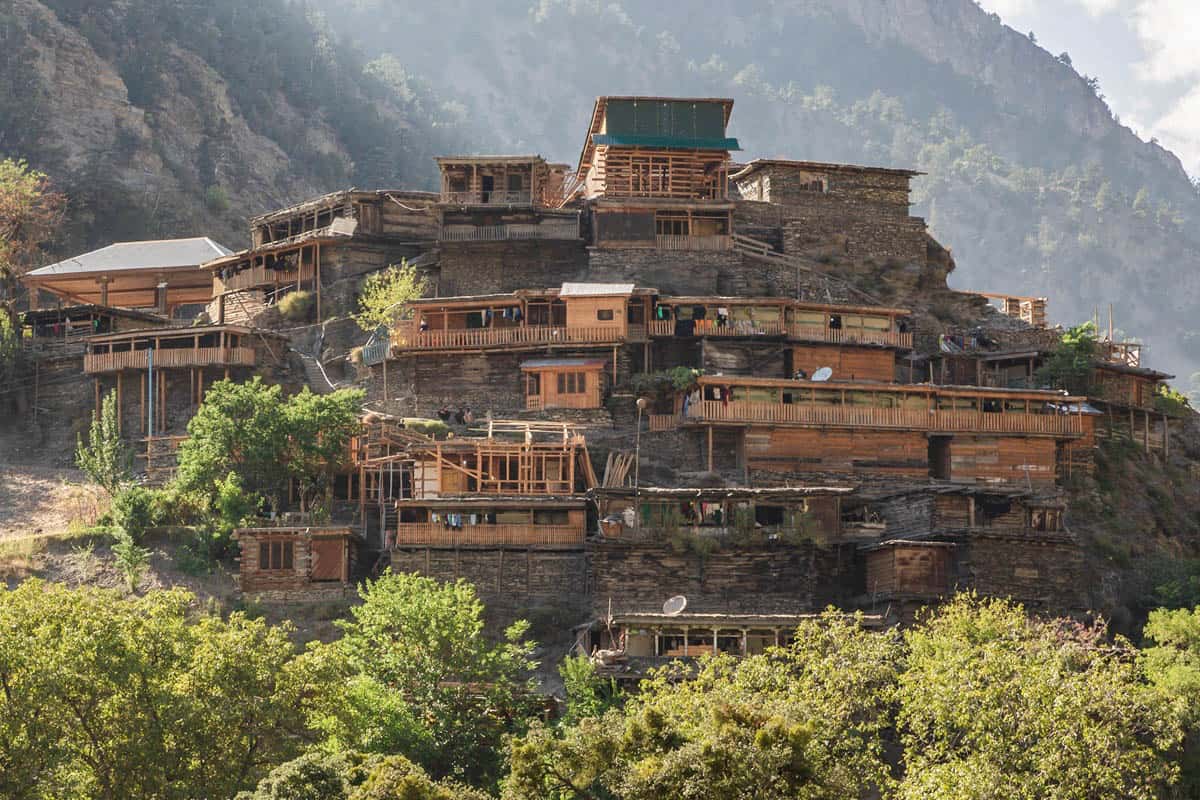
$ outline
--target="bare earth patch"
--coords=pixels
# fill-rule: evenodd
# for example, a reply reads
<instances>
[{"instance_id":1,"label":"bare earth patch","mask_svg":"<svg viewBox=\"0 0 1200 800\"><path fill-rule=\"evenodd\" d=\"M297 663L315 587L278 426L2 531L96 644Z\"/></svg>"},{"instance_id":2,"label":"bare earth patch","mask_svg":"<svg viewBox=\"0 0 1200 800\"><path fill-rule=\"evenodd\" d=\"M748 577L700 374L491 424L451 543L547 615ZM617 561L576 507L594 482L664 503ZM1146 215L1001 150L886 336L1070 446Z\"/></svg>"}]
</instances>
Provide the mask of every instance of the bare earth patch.
<instances>
[{"instance_id":1,"label":"bare earth patch","mask_svg":"<svg viewBox=\"0 0 1200 800\"><path fill-rule=\"evenodd\" d=\"M103 491L94 486L84 484L82 474L74 470L23 465L18 467L0 466L0 540L42 534L64 533L75 519L85 525L93 524L96 518L107 509L107 499Z\"/></svg>"}]
</instances>

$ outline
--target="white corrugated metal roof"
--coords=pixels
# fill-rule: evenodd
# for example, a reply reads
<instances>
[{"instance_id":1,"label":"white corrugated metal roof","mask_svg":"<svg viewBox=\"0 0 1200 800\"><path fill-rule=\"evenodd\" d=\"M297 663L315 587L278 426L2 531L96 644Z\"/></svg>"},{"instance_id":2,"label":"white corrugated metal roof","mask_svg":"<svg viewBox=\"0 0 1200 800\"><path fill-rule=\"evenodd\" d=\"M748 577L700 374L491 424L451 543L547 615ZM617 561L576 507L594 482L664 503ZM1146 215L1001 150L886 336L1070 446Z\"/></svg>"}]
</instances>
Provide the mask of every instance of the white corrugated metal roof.
<instances>
[{"instance_id":1,"label":"white corrugated metal roof","mask_svg":"<svg viewBox=\"0 0 1200 800\"><path fill-rule=\"evenodd\" d=\"M600 296L629 295L633 293L635 287L634 283L592 283L569 282L563 283L559 291L559 297L576 296Z\"/></svg>"},{"instance_id":2,"label":"white corrugated metal roof","mask_svg":"<svg viewBox=\"0 0 1200 800\"><path fill-rule=\"evenodd\" d=\"M38 277L119 270L150 269L196 266L212 259L230 255L233 251L207 237L125 242L120 242L31 271L28 276Z\"/></svg>"}]
</instances>

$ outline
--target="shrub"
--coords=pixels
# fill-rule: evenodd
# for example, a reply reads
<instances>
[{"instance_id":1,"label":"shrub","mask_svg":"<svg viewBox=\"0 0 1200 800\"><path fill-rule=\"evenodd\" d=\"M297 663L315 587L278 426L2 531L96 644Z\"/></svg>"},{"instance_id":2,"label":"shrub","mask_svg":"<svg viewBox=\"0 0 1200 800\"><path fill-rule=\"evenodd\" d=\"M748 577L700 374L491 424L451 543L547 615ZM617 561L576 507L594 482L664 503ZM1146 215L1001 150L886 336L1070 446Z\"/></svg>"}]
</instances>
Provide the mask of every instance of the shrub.
<instances>
[{"instance_id":1,"label":"shrub","mask_svg":"<svg viewBox=\"0 0 1200 800\"><path fill-rule=\"evenodd\" d=\"M403 262L369 276L364 283L359 298L359 312L353 316L363 331L372 332L381 326L390 328L400 316L405 303L422 296L426 289L426 281L418 275L416 269Z\"/></svg>"},{"instance_id":2,"label":"shrub","mask_svg":"<svg viewBox=\"0 0 1200 800\"><path fill-rule=\"evenodd\" d=\"M229 211L231 204L228 194L220 185L209 185L205 193L205 204L209 211L215 214L223 214Z\"/></svg>"},{"instance_id":3,"label":"shrub","mask_svg":"<svg viewBox=\"0 0 1200 800\"><path fill-rule=\"evenodd\" d=\"M150 550L140 547L128 533L122 530L118 530L112 550L118 568L125 579L127 589L130 593L135 592L149 561Z\"/></svg>"},{"instance_id":4,"label":"shrub","mask_svg":"<svg viewBox=\"0 0 1200 800\"><path fill-rule=\"evenodd\" d=\"M1157 390L1154 400L1155 408L1161 413L1173 416L1183 416L1190 407L1189 398L1181 392L1166 385L1161 385Z\"/></svg>"},{"instance_id":5,"label":"shrub","mask_svg":"<svg viewBox=\"0 0 1200 800\"><path fill-rule=\"evenodd\" d=\"M304 322L309 320L315 304L315 296L311 291L302 290L289 293L278 301L278 310L283 318L291 322Z\"/></svg>"},{"instance_id":6,"label":"shrub","mask_svg":"<svg viewBox=\"0 0 1200 800\"><path fill-rule=\"evenodd\" d=\"M134 543L142 541L147 531L162 525L167 521L167 510L162 498L162 492L141 486L130 486L114 497L111 512L112 523L119 531L128 535Z\"/></svg>"},{"instance_id":7,"label":"shrub","mask_svg":"<svg viewBox=\"0 0 1200 800\"><path fill-rule=\"evenodd\" d=\"M1092 374L1097 354L1098 344L1095 325L1090 321L1066 330L1062 338L1035 377L1040 385L1049 385L1066 390L1075 395L1087 395L1092 393Z\"/></svg>"}]
</instances>

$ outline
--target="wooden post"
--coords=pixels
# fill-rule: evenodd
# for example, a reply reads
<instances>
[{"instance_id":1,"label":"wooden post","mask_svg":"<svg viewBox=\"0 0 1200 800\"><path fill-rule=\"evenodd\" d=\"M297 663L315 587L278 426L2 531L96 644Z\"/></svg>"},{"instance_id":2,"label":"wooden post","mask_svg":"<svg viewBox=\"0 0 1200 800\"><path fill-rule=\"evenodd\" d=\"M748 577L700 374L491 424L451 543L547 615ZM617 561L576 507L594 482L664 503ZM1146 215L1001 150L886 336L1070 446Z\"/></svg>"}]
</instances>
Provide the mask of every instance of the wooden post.
<instances>
[{"instance_id":1,"label":"wooden post","mask_svg":"<svg viewBox=\"0 0 1200 800\"><path fill-rule=\"evenodd\" d=\"M145 413L146 393L146 373L140 373L139 400L139 417L141 434L144 436L146 433L146 417Z\"/></svg>"},{"instance_id":2,"label":"wooden post","mask_svg":"<svg viewBox=\"0 0 1200 800\"><path fill-rule=\"evenodd\" d=\"M123 416L122 409L122 372L118 370L116 377L116 395L117 417L117 430L120 434L122 430L122 420Z\"/></svg>"},{"instance_id":3,"label":"wooden post","mask_svg":"<svg viewBox=\"0 0 1200 800\"><path fill-rule=\"evenodd\" d=\"M316 320L319 325L322 319L321 302L321 281L320 242L318 241L314 247L314 280L316 295Z\"/></svg>"},{"instance_id":4,"label":"wooden post","mask_svg":"<svg viewBox=\"0 0 1200 800\"><path fill-rule=\"evenodd\" d=\"M683 639L684 643L683 648L683 656L686 657L689 655L688 646L688 639L689 635L690 627L685 625L683 628Z\"/></svg>"},{"instance_id":5,"label":"wooden post","mask_svg":"<svg viewBox=\"0 0 1200 800\"><path fill-rule=\"evenodd\" d=\"M713 428L711 424L707 426L707 461L708 471L710 472L714 471L713 450Z\"/></svg>"},{"instance_id":6,"label":"wooden post","mask_svg":"<svg viewBox=\"0 0 1200 800\"><path fill-rule=\"evenodd\" d=\"M101 404L100 381L99 377L96 377L94 383L95 407L94 413L96 417L99 417L101 410Z\"/></svg>"},{"instance_id":7,"label":"wooden post","mask_svg":"<svg viewBox=\"0 0 1200 800\"><path fill-rule=\"evenodd\" d=\"M33 412L32 416L35 426L37 422L39 395L40 367L40 359L35 359L34 363L35 367L34 385Z\"/></svg>"},{"instance_id":8,"label":"wooden post","mask_svg":"<svg viewBox=\"0 0 1200 800\"><path fill-rule=\"evenodd\" d=\"M160 384L161 390L159 399L161 412L159 430L165 434L167 423L167 395L168 387L166 370L160 370Z\"/></svg>"},{"instance_id":9,"label":"wooden post","mask_svg":"<svg viewBox=\"0 0 1200 800\"><path fill-rule=\"evenodd\" d=\"M713 635L712 651L713 655L717 655L718 651L718 628L713 627L712 631Z\"/></svg>"}]
</instances>

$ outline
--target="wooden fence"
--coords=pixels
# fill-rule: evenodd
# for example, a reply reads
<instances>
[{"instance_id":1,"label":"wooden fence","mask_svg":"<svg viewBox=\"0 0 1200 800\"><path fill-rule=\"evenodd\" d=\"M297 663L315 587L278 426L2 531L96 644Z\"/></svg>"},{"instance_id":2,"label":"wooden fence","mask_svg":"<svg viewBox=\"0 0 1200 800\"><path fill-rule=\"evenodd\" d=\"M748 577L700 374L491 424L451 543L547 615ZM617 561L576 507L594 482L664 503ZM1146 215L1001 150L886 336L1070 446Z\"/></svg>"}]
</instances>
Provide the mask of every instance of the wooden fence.
<instances>
[{"instance_id":1,"label":"wooden fence","mask_svg":"<svg viewBox=\"0 0 1200 800\"><path fill-rule=\"evenodd\" d=\"M1083 435L1083 422L1078 415L1032 414L967 411L877 408L871 407L822 406L744 401L703 401L689 406L687 418L692 421L779 424L792 424L902 429L938 432L965 432L1061 435L1066 436Z\"/></svg>"},{"instance_id":2,"label":"wooden fence","mask_svg":"<svg viewBox=\"0 0 1200 800\"><path fill-rule=\"evenodd\" d=\"M153 351L155 368L226 366L254 366L256 361L254 348L244 347L229 348L209 347L201 348L158 349ZM84 355L84 372L89 373L113 372L127 369L147 369L150 349L96 354L92 352Z\"/></svg>"},{"instance_id":3,"label":"wooden fence","mask_svg":"<svg viewBox=\"0 0 1200 800\"><path fill-rule=\"evenodd\" d=\"M504 328L489 328L413 331L410 324L394 343L396 349L418 350L463 349L520 345L582 344L617 344L625 340L623 329L607 326L573 326L569 327L523 326Z\"/></svg>"}]
</instances>

